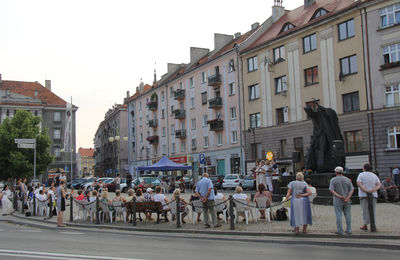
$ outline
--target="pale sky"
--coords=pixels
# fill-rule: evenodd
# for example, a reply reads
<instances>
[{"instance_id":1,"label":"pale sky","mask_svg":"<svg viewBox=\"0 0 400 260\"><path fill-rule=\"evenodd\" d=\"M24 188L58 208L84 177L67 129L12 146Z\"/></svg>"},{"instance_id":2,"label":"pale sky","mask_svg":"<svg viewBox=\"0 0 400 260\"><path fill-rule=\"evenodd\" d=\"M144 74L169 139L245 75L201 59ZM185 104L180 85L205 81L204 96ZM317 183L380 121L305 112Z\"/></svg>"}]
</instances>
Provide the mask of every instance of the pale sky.
<instances>
[{"instance_id":1,"label":"pale sky","mask_svg":"<svg viewBox=\"0 0 400 260\"><path fill-rule=\"evenodd\" d=\"M105 113L114 103L122 103L128 90L132 96L142 77L144 83L153 83L153 70L156 68L158 79L167 71L167 63L189 63L190 47L199 47L213 49L214 33L233 34L237 32L245 33L250 30L251 24L256 22L263 23L271 14L271 10L274 0L254 0L250 1L232 0L205 0L201 1L179 0L149 0L145 1L127 0L10 0L0 0L0 70L3 80L37 81L44 85L45 78L52 81L52 92L69 102L72 96L73 104L79 107L77 114L77 147L93 148L93 138L99 124L104 118ZM302 0L284 0L283 4L286 9L291 10L304 4Z\"/></svg>"}]
</instances>

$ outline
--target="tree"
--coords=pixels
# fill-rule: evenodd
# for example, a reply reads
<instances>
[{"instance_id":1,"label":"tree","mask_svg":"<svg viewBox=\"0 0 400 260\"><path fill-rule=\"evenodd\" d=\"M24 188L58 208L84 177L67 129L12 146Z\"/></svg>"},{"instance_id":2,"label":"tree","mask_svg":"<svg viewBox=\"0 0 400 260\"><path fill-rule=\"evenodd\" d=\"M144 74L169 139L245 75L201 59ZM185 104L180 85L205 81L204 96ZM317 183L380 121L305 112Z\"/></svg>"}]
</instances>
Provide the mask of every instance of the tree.
<instances>
[{"instance_id":1,"label":"tree","mask_svg":"<svg viewBox=\"0 0 400 260\"><path fill-rule=\"evenodd\" d=\"M6 118L0 125L0 179L14 178L29 177L33 176L34 172L34 153L33 149L19 149L14 139L19 138L36 138L36 172L37 176L46 172L49 165L53 162L54 158L49 152L49 148L51 144L51 140L45 128L40 129L40 125L42 121L41 117L34 116L29 112L22 110L18 110L12 119Z\"/></svg>"}]
</instances>

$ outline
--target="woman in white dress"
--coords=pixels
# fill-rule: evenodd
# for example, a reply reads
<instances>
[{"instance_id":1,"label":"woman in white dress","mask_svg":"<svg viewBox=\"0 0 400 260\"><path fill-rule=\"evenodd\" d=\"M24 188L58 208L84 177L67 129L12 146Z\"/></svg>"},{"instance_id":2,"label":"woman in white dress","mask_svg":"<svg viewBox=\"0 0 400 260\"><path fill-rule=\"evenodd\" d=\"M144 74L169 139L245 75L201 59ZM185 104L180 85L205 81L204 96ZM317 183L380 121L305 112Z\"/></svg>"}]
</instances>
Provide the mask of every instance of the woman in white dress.
<instances>
[{"instance_id":1,"label":"woman in white dress","mask_svg":"<svg viewBox=\"0 0 400 260\"><path fill-rule=\"evenodd\" d=\"M257 186L262 183L263 184L266 186L267 186L266 171L265 163L264 160L261 160L259 164L259 166L257 170L256 169L257 179L256 178L257 182L256 181Z\"/></svg>"},{"instance_id":2,"label":"woman in white dress","mask_svg":"<svg viewBox=\"0 0 400 260\"><path fill-rule=\"evenodd\" d=\"M5 185L1 194L2 211L2 215L5 215L10 214L14 211L12 203L10 199L11 199L11 194L12 194L10 190L9 189L8 185Z\"/></svg>"}]
</instances>

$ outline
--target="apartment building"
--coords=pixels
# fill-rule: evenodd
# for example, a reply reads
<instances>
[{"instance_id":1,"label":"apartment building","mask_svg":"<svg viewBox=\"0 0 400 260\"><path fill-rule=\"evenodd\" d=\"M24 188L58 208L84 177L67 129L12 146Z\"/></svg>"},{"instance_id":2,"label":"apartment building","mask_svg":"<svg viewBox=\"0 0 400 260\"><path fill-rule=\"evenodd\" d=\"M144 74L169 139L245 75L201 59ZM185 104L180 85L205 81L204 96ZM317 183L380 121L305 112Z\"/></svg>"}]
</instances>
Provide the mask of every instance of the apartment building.
<instances>
[{"instance_id":1,"label":"apartment building","mask_svg":"<svg viewBox=\"0 0 400 260\"><path fill-rule=\"evenodd\" d=\"M80 147L78 150L77 157L77 161L78 175L81 176L92 176L94 173L94 167L95 163L94 154L94 149L92 148L84 148Z\"/></svg>"},{"instance_id":2,"label":"apartment building","mask_svg":"<svg viewBox=\"0 0 400 260\"><path fill-rule=\"evenodd\" d=\"M52 142L50 149L50 153L54 156L55 160L48 168L48 173L58 173L63 172L66 168L70 169L72 165L74 175L75 177L77 172L76 165L76 156L74 152L71 158L71 152L64 152L64 140L66 128L66 114L67 102L56 95L51 89L51 80L46 80L44 86L37 82L25 82L19 81L3 80L0 73L0 124L6 117L13 117L17 110L25 110L30 112L34 115L42 118L42 127L48 128L48 133ZM72 148L75 152L76 136L76 112L79 107L72 106ZM43 175L41 181L47 181L47 175Z\"/></svg>"},{"instance_id":3,"label":"apartment building","mask_svg":"<svg viewBox=\"0 0 400 260\"><path fill-rule=\"evenodd\" d=\"M281 167L291 168L291 158L294 151L300 152L301 162L296 164L296 170L303 169L307 148L310 143L313 132L312 122L307 117L304 107L318 104L333 109L337 112L345 146L346 166L350 169L360 169L363 163L371 161L370 135L368 120L367 88L363 47L363 29L362 9L370 5L372 1L334 0L305 0L304 5L291 11L285 10L281 1L275 1L272 17L272 25L255 40L241 46L240 57L243 74L243 95L245 128L249 130L246 135L246 160L250 167L254 160L264 158L267 152L272 152Z\"/></svg>"}]
</instances>

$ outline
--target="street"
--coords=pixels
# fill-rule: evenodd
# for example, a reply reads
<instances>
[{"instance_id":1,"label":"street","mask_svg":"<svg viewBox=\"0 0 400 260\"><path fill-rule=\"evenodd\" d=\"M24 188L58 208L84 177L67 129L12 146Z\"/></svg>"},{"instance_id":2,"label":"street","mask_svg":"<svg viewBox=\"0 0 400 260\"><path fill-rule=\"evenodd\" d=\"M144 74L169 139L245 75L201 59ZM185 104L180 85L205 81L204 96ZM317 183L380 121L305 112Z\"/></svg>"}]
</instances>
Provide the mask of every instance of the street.
<instances>
[{"instance_id":1,"label":"street","mask_svg":"<svg viewBox=\"0 0 400 260\"><path fill-rule=\"evenodd\" d=\"M278 238L273 238L275 243L267 242L261 238L259 242L240 240L240 237L221 239L205 236L200 236L147 233L110 232L101 230L57 229L41 229L4 223L0 223L0 259L124 259L244 259L250 257L254 259L363 259L376 259L381 256L387 259L397 259L399 251L379 249L306 245L302 244L280 242Z\"/></svg>"}]
</instances>

